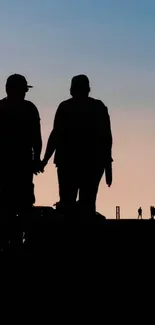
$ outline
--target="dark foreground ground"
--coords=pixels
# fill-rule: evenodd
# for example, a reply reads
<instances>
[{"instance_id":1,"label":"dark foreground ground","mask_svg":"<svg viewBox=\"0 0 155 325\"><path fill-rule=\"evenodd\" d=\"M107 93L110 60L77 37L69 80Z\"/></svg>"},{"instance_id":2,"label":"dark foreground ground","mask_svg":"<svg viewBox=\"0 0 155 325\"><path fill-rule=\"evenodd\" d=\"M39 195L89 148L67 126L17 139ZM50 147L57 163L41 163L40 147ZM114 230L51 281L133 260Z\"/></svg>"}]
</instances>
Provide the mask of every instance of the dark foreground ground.
<instances>
[{"instance_id":1,"label":"dark foreground ground","mask_svg":"<svg viewBox=\"0 0 155 325\"><path fill-rule=\"evenodd\" d=\"M143 243L148 243L148 238L154 240L155 234L155 225L154 220L135 220L133 219L109 220L97 213L95 217L92 217L86 214L80 215L77 214L65 217L59 214L51 207L35 207L31 216L31 223L28 227L24 225L21 226L20 217L9 218L9 222L6 223L5 212L1 210L0 239L0 256L8 256L12 255L25 256L37 256L46 255L54 258L56 256L60 258L65 257L68 253L71 257L78 254L85 256L91 255L98 253L104 256L105 252L110 248L117 253L121 249L123 253L123 247L126 249L132 245L136 247L142 247Z\"/></svg>"}]
</instances>

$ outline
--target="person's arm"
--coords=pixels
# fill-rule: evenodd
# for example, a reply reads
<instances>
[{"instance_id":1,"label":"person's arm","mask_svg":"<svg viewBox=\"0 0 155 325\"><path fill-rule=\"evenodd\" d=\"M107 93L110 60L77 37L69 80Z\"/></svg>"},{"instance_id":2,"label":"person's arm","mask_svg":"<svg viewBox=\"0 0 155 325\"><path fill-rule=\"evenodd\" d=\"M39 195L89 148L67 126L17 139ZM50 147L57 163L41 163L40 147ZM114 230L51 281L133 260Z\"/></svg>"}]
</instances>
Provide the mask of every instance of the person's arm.
<instances>
[{"instance_id":1,"label":"person's arm","mask_svg":"<svg viewBox=\"0 0 155 325\"><path fill-rule=\"evenodd\" d=\"M52 156L54 152L56 149L57 141L61 133L62 129L62 120L63 122L62 115L62 104L60 104L56 112L54 120L53 129L50 134L47 144L44 157L42 163L44 168L46 166L49 160Z\"/></svg>"},{"instance_id":2,"label":"person's arm","mask_svg":"<svg viewBox=\"0 0 155 325\"><path fill-rule=\"evenodd\" d=\"M112 154L112 147L113 141L111 128L111 124L110 117L108 112L108 108L101 102L100 103L101 107L100 105L101 110L100 113L101 113L100 118L100 122L99 120L100 125L100 129L101 135L103 138L104 147L105 153L104 151L105 163L105 176L107 185L110 187L112 183L112 161L113 163Z\"/></svg>"},{"instance_id":3,"label":"person's arm","mask_svg":"<svg viewBox=\"0 0 155 325\"><path fill-rule=\"evenodd\" d=\"M99 100L100 106L100 111L99 122L99 126L101 137L102 139L103 137L104 148L105 152L104 152L107 163L108 162L110 161L111 162L113 161L112 156L112 149L113 141L111 128L111 124L110 117L108 112L108 108L100 101Z\"/></svg>"},{"instance_id":4,"label":"person's arm","mask_svg":"<svg viewBox=\"0 0 155 325\"><path fill-rule=\"evenodd\" d=\"M40 161L40 157L42 148L42 144L41 129L40 121L38 120L35 125L34 131L33 144L34 162L35 161Z\"/></svg>"},{"instance_id":5,"label":"person's arm","mask_svg":"<svg viewBox=\"0 0 155 325\"><path fill-rule=\"evenodd\" d=\"M45 153L42 163L43 163L43 167L45 167L47 164L49 160L52 156L56 148L56 133L54 129L51 132L49 137L48 140Z\"/></svg>"},{"instance_id":6,"label":"person's arm","mask_svg":"<svg viewBox=\"0 0 155 325\"><path fill-rule=\"evenodd\" d=\"M105 170L106 184L110 187L112 183L112 161L113 163L112 154L112 146L113 142L111 128L110 115L109 117L108 109L106 109L105 122L105 127L106 125L105 131L106 129L105 136L106 134L107 151L107 156Z\"/></svg>"},{"instance_id":7,"label":"person's arm","mask_svg":"<svg viewBox=\"0 0 155 325\"><path fill-rule=\"evenodd\" d=\"M30 116L32 124L32 141L33 159L33 170L34 174L37 174L40 170L40 159L42 147L42 143L41 130L40 118L38 110L34 104L30 103L31 107L30 108L31 116Z\"/></svg>"},{"instance_id":8,"label":"person's arm","mask_svg":"<svg viewBox=\"0 0 155 325\"><path fill-rule=\"evenodd\" d=\"M112 162L113 161L112 156L112 147L113 141L111 127L111 123L110 118L107 107L105 109L105 137L107 149L107 161L110 162L108 161Z\"/></svg>"},{"instance_id":9,"label":"person's arm","mask_svg":"<svg viewBox=\"0 0 155 325\"><path fill-rule=\"evenodd\" d=\"M105 175L106 183L108 186L109 188L112 184L113 177L112 166L112 161L109 162L108 161L105 167Z\"/></svg>"}]
</instances>

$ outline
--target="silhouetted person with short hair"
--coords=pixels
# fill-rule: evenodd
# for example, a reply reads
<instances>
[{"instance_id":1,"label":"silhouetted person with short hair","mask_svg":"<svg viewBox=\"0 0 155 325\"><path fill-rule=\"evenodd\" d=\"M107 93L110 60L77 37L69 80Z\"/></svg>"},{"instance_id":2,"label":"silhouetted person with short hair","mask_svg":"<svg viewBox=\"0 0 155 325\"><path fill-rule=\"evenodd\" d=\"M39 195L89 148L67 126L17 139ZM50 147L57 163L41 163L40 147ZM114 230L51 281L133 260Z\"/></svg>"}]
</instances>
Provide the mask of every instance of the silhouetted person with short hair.
<instances>
[{"instance_id":1,"label":"silhouetted person with short hair","mask_svg":"<svg viewBox=\"0 0 155 325\"><path fill-rule=\"evenodd\" d=\"M35 201L33 179L33 173L37 174L39 172L40 162L40 157L42 145L40 122L39 112L36 107L32 102L25 100L25 96L31 86L28 85L24 76L18 74L14 74L7 79L6 86L7 97L1 100L0 101L0 146L1 150L0 173L0 191L1 205L8 207L9 204L10 209L21 209L31 207Z\"/></svg>"},{"instance_id":2,"label":"silhouetted person with short hair","mask_svg":"<svg viewBox=\"0 0 155 325\"><path fill-rule=\"evenodd\" d=\"M138 219L142 219L142 209L141 206L138 210Z\"/></svg>"},{"instance_id":3,"label":"silhouetted person with short hair","mask_svg":"<svg viewBox=\"0 0 155 325\"><path fill-rule=\"evenodd\" d=\"M89 97L90 88L87 76L83 75L78 75L72 79L70 92L72 97L60 104L57 110L54 121L54 126L49 138L44 158L42 163L44 167L48 162L54 152L55 152L54 163L56 164L58 176L60 201L59 207L66 208L75 206L78 193L79 192L79 206L83 211L95 213L96 208L96 198L100 181L105 170L106 172L106 181L109 187L112 183L112 166L111 168L112 158L111 154L112 146L112 138L110 120L107 107L99 100Z\"/></svg>"}]
</instances>

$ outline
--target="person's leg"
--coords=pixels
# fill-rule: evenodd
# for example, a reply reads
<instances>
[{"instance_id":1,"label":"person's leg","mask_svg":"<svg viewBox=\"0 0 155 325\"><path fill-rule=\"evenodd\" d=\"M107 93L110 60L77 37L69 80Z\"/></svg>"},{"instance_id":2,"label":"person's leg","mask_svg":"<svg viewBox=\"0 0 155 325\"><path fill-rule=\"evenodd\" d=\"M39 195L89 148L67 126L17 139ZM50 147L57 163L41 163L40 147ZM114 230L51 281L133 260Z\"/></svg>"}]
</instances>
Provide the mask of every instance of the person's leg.
<instances>
[{"instance_id":1,"label":"person's leg","mask_svg":"<svg viewBox=\"0 0 155 325\"><path fill-rule=\"evenodd\" d=\"M10 248L14 248L18 246L20 235L19 223L18 223L16 215L17 213L17 202L18 194L16 190L17 188L18 181L18 177L16 177L16 173L14 170L11 174L9 171L4 170L4 174L1 178L1 189L0 193L1 197L1 206L3 210L3 216L5 219L5 237L7 242L12 244L10 244Z\"/></svg>"},{"instance_id":2,"label":"person's leg","mask_svg":"<svg viewBox=\"0 0 155 325\"><path fill-rule=\"evenodd\" d=\"M96 199L100 182L104 172L104 167L100 166L93 166L89 167L90 166L86 167L81 171L80 183L79 198L79 202L82 209L91 213L95 213L96 211Z\"/></svg>"},{"instance_id":3,"label":"person's leg","mask_svg":"<svg viewBox=\"0 0 155 325\"><path fill-rule=\"evenodd\" d=\"M20 209L20 216L22 235L22 239L24 234L24 238L27 245L31 245L32 244L33 230L33 205L35 202L34 186L33 181L33 173L27 171L27 181L25 177L25 181L24 179L22 190L23 189L22 193ZM26 197L26 201L25 199Z\"/></svg>"},{"instance_id":4,"label":"person's leg","mask_svg":"<svg viewBox=\"0 0 155 325\"><path fill-rule=\"evenodd\" d=\"M19 172L16 172L15 177L13 175L12 178L11 186L13 194L11 201L12 199L12 207L18 217L13 221L16 225L16 227L18 223L18 230L21 243L22 243L23 232L24 233L26 238L28 239L28 238L32 237L32 217L31 210L33 205L35 201L34 190L33 178L33 174L30 167L26 169L27 166L25 166L24 172L22 175L22 170L19 170ZM9 197L10 195L12 193L9 193ZM15 229L14 232L15 234Z\"/></svg>"},{"instance_id":5,"label":"person's leg","mask_svg":"<svg viewBox=\"0 0 155 325\"><path fill-rule=\"evenodd\" d=\"M7 222L8 235L10 240L14 243L18 241L22 238L22 232L24 231L28 232L28 229L30 229L30 222L31 220L30 213L24 213L24 211L31 209L31 208L35 201L33 179L33 175L32 171L31 164L25 164L23 167L23 164L17 167L16 164L12 170L4 171L3 179L1 176L1 199L2 205L6 209L7 213L6 213L8 221ZM7 205L9 201L9 206Z\"/></svg>"},{"instance_id":6,"label":"person's leg","mask_svg":"<svg viewBox=\"0 0 155 325\"><path fill-rule=\"evenodd\" d=\"M67 210L74 207L76 203L77 194L78 190L78 184L77 169L71 166L59 166L57 169L58 178L59 188L60 205L62 208L63 209Z\"/></svg>"}]
</instances>

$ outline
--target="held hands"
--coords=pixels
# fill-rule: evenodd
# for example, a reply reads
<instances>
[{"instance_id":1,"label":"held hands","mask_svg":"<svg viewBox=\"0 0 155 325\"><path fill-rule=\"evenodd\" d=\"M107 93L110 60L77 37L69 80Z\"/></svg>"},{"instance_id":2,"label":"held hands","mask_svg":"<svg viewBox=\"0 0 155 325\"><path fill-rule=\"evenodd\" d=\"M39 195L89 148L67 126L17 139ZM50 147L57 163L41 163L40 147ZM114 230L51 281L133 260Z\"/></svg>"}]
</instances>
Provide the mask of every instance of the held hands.
<instances>
[{"instance_id":1,"label":"held hands","mask_svg":"<svg viewBox=\"0 0 155 325\"><path fill-rule=\"evenodd\" d=\"M43 159L42 162L39 158L38 160L34 160L33 165L33 172L36 176L37 175L41 172L42 174L44 171L44 169L48 162ZM112 184L112 163L113 159L112 161L108 162L105 168L105 173L106 183L108 186L109 188Z\"/></svg>"},{"instance_id":2,"label":"held hands","mask_svg":"<svg viewBox=\"0 0 155 325\"><path fill-rule=\"evenodd\" d=\"M35 175L39 175L37 174L40 173L40 161L41 163L40 159L34 159L33 162L33 172Z\"/></svg>"},{"instance_id":3,"label":"held hands","mask_svg":"<svg viewBox=\"0 0 155 325\"><path fill-rule=\"evenodd\" d=\"M40 172L43 173L44 171L44 169L48 162L43 159L40 163Z\"/></svg>"},{"instance_id":4,"label":"held hands","mask_svg":"<svg viewBox=\"0 0 155 325\"><path fill-rule=\"evenodd\" d=\"M34 160L33 163L33 173L36 175L40 174L38 173L43 173L44 171L44 169L47 164L43 158L42 162L39 158L38 160Z\"/></svg>"}]
</instances>

